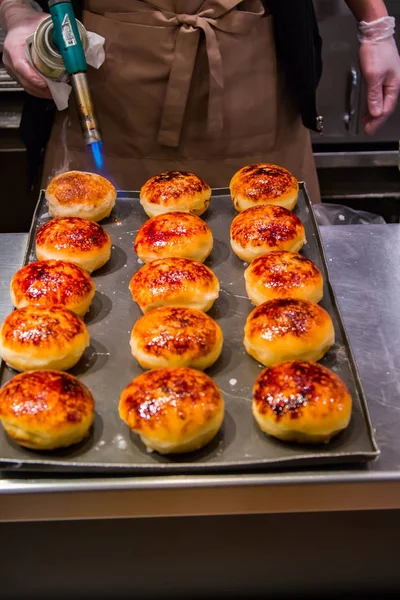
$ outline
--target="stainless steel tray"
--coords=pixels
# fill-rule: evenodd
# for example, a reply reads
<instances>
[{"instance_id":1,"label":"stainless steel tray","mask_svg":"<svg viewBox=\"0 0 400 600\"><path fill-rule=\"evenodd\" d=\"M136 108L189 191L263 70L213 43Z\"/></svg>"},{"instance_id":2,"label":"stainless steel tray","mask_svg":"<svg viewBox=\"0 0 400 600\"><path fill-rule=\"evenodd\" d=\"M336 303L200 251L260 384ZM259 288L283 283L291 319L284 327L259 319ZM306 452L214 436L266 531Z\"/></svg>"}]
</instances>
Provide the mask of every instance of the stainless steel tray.
<instances>
[{"instance_id":1,"label":"stainless steel tray","mask_svg":"<svg viewBox=\"0 0 400 600\"><path fill-rule=\"evenodd\" d=\"M37 452L24 449L14 443L0 430L0 468L54 472L155 474L225 472L245 472L261 470L364 462L379 456L357 370L329 278L325 257L313 211L304 186L302 183L296 212L306 228L307 243L302 252L321 268L325 281L325 295L322 304L333 318L336 334L336 344L321 362L342 377L350 389L353 399L353 412L349 428L327 445L307 447L282 443L262 434L251 415L251 391L261 366L246 354L242 341L245 321L253 307L246 295L243 275L245 266L231 251L229 243L229 225L236 214L227 189L214 190L211 205L205 217L213 232L215 241L211 257L207 262L221 282L221 294L210 313L221 325L225 338L223 352L217 363L208 371L222 390L226 404L226 416L221 432L209 446L196 453L171 457L149 454L138 439L119 418L117 409L120 392L142 370L130 354L129 339L133 324L141 313L129 294L128 285L131 277L141 266L133 249L135 234L147 218L138 201L138 192L120 192L112 217L104 224L113 239L112 257L108 265L94 275L97 290L95 298L86 319L91 336L91 345L78 365L71 371L87 385L95 397L97 412L92 435L78 446L53 452ZM34 248L36 231L49 217L43 191L35 211L24 263L35 260ZM16 374L3 364L0 374L2 384Z\"/></svg>"}]
</instances>

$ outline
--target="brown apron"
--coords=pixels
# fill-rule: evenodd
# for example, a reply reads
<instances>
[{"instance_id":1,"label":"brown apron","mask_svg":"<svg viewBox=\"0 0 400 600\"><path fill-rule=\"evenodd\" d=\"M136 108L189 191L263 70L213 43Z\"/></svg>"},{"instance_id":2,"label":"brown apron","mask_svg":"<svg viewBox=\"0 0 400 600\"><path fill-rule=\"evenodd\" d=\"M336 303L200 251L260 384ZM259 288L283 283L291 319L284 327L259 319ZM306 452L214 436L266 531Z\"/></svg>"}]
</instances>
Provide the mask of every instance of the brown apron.
<instances>
[{"instance_id":1,"label":"brown apron","mask_svg":"<svg viewBox=\"0 0 400 600\"><path fill-rule=\"evenodd\" d=\"M84 21L86 28L105 37L106 62L98 71L90 69L89 80L104 140L105 168L103 174L113 180L120 189L138 189L151 176L165 170L182 169L192 171L205 179L213 187L226 187L234 172L246 164L268 161L288 168L300 179L305 180L314 202L319 200L319 191L309 132L305 129L277 68L271 15L265 15L261 0L154 0L150 2L138 0L87 0L85 4ZM58 172L70 169L95 170L90 150L85 148L73 101L68 111L58 114L46 155L44 175L44 184Z\"/></svg>"}]
</instances>

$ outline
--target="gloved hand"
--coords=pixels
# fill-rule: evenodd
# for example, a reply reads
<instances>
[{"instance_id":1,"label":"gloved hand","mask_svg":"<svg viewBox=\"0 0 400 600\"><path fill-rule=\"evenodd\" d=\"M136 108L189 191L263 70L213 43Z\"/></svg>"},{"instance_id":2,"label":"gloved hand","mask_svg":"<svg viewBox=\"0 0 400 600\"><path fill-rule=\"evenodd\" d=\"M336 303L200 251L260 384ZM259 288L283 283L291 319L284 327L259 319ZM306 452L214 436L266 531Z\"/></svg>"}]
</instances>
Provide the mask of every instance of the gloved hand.
<instances>
[{"instance_id":1,"label":"gloved hand","mask_svg":"<svg viewBox=\"0 0 400 600\"><path fill-rule=\"evenodd\" d=\"M20 84L28 93L41 98L52 98L46 82L33 68L26 59L26 48L25 43L27 38L34 32L41 21L45 19L48 15L37 11L27 6L22 7L16 3L15 8L10 5L8 7L3 1L2 8L3 25L6 31L3 53L3 62L6 70L12 78L19 82Z\"/></svg>"},{"instance_id":2,"label":"gloved hand","mask_svg":"<svg viewBox=\"0 0 400 600\"><path fill-rule=\"evenodd\" d=\"M360 22L358 26L359 31L360 49L360 66L367 85L367 93L368 111L363 120L366 133L371 134L375 132L393 112L395 108L400 88L400 58L393 35L394 33L395 21L393 17L384 17L370 23Z\"/></svg>"}]
</instances>

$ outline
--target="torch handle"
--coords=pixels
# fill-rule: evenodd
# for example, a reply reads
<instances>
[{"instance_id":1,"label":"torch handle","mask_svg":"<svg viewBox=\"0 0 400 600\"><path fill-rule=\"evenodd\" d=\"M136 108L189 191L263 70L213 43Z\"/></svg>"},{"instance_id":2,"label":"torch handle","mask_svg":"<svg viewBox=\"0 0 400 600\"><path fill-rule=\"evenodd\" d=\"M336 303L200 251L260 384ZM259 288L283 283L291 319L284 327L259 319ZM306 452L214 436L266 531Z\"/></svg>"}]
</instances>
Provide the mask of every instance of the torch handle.
<instances>
[{"instance_id":1,"label":"torch handle","mask_svg":"<svg viewBox=\"0 0 400 600\"><path fill-rule=\"evenodd\" d=\"M87 64L85 55L72 5L69 0L50 0L49 4L50 12L53 22L53 41L61 54L67 73L71 75L78 73L87 71Z\"/></svg>"}]
</instances>

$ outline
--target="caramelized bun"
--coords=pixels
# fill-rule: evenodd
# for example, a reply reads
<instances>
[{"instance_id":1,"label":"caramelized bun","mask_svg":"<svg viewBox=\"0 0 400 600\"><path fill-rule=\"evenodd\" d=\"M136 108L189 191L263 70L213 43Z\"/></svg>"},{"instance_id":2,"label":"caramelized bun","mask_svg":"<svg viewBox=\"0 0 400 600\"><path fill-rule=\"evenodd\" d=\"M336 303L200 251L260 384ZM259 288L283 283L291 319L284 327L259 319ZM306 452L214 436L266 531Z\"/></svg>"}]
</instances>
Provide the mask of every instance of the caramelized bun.
<instances>
[{"instance_id":1,"label":"caramelized bun","mask_svg":"<svg viewBox=\"0 0 400 600\"><path fill-rule=\"evenodd\" d=\"M213 245L213 238L211 230L205 222L197 216L183 212L169 212L152 218L143 224L137 234L134 244L134 250L142 261L147 263L160 258L178 257L187 258L203 262L211 253Z\"/></svg>"},{"instance_id":2,"label":"caramelized bun","mask_svg":"<svg viewBox=\"0 0 400 600\"><path fill-rule=\"evenodd\" d=\"M276 165L264 163L246 166L239 170L233 177L230 183L230 190L233 203L236 210L240 212L255 205L269 204L283 207L291 211L296 205L298 198L299 187L297 179L286 169Z\"/></svg>"},{"instance_id":3,"label":"caramelized bun","mask_svg":"<svg viewBox=\"0 0 400 600\"><path fill-rule=\"evenodd\" d=\"M37 233L36 240L36 253L38 260L64 260L76 264L90 273L95 270L100 268L109 260L111 253L111 238L104 228L92 221L75 217L56 218L49 221L42 226Z\"/></svg>"},{"instance_id":4,"label":"caramelized bun","mask_svg":"<svg viewBox=\"0 0 400 600\"><path fill-rule=\"evenodd\" d=\"M317 266L310 260L296 253L284 251L275 251L254 259L244 272L247 295L256 306L274 298L290 298L304 299L317 303L323 298L323 277Z\"/></svg>"},{"instance_id":5,"label":"caramelized bun","mask_svg":"<svg viewBox=\"0 0 400 600\"><path fill-rule=\"evenodd\" d=\"M170 305L178 305L201 310L207 312L212 306L219 295L220 286L217 277L207 266L195 261L183 258L168 258L154 261L142 267L132 278L129 285L133 300L138 303L141 310L145 313L158 307Z\"/></svg>"},{"instance_id":6,"label":"caramelized bun","mask_svg":"<svg viewBox=\"0 0 400 600\"><path fill-rule=\"evenodd\" d=\"M256 381L253 391L252 411L255 419L262 431L274 437L285 441L301 443L320 443L327 442L335 435L346 428L350 422L352 407L352 399L346 385L336 374L319 364L308 362L300 362L294 361L280 364L262 371Z\"/></svg>"},{"instance_id":7,"label":"caramelized bun","mask_svg":"<svg viewBox=\"0 0 400 600\"><path fill-rule=\"evenodd\" d=\"M223 335L220 327L213 319L200 310L176 306L166 306L154 310L141 317L135 324L132 331L130 343L132 353L142 367L146 369L169 367L190 367L203 370L209 367L219 358L223 343Z\"/></svg>"},{"instance_id":8,"label":"caramelized bun","mask_svg":"<svg viewBox=\"0 0 400 600\"><path fill-rule=\"evenodd\" d=\"M119 411L121 419L127 423L128 427L139 435L142 441L149 450L154 450L162 454L190 452L200 449L211 441L219 431L224 417L224 403L220 390L210 377L198 370L181 367L171 367L149 371L133 380L123 391L120 398Z\"/></svg>"},{"instance_id":9,"label":"caramelized bun","mask_svg":"<svg viewBox=\"0 0 400 600\"><path fill-rule=\"evenodd\" d=\"M76 444L87 436L94 419L94 400L87 387L76 378L69 374L57 371L36 371L19 374L8 382L0 391L0 419L7 434L17 443L28 448L39 450L51 450Z\"/></svg>"},{"instance_id":10,"label":"caramelized bun","mask_svg":"<svg viewBox=\"0 0 400 600\"><path fill-rule=\"evenodd\" d=\"M22 308L31 304L40 305L60 305L71 310L80 316L84 315L89 308L95 293L95 285L89 274L79 267L71 263L64 261L49 260L31 263L21 268L12 278L10 287L11 299L16 308Z\"/></svg>"},{"instance_id":11,"label":"caramelized bun","mask_svg":"<svg viewBox=\"0 0 400 600\"><path fill-rule=\"evenodd\" d=\"M249 262L256 258L272 251L283 250L298 252L306 241L304 228L299 218L288 210L281 207L269 205L261 205L246 209L234 218L231 224L230 232L231 238L231 246L235 254L244 261Z\"/></svg>"},{"instance_id":12,"label":"caramelized bun","mask_svg":"<svg viewBox=\"0 0 400 600\"><path fill-rule=\"evenodd\" d=\"M335 337L333 324L330 315L320 306L307 300L291 299L275 299L266 302L253 310L247 319L245 327L244 345L248 353L260 363L266 366L271 366L289 360L304 360L319 361L334 344Z\"/></svg>"},{"instance_id":13,"label":"caramelized bun","mask_svg":"<svg viewBox=\"0 0 400 600\"><path fill-rule=\"evenodd\" d=\"M115 204L117 192L113 184L105 178L97 174L79 171L71 171L56 176L49 184L46 190L45 195L49 208L50 215L54 217L81 217L97 222L109 216Z\"/></svg>"},{"instance_id":14,"label":"caramelized bun","mask_svg":"<svg viewBox=\"0 0 400 600\"><path fill-rule=\"evenodd\" d=\"M73 367L79 360L89 344L89 335L86 325L76 314L65 308L56 306L40 306L30 305L14 311L3 322L0 332L0 352L3 359L9 366L19 371L38 370L67 370Z\"/></svg>"},{"instance_id":15,"label":"caramelized bun","mask_svg":"<svg viewBox=\"0 0 400 600\"><path fill-rule=\"evenodd\" d=\"M149 179L143 186L140 193L140 201L143 208L149 217L153 217L166 212L177 211L189 212L198 216L202 215L209 206L211 195L211 189L209 185L195 174L185 171L168 171L155 176Z\"/></svg>"}]
</instances>

